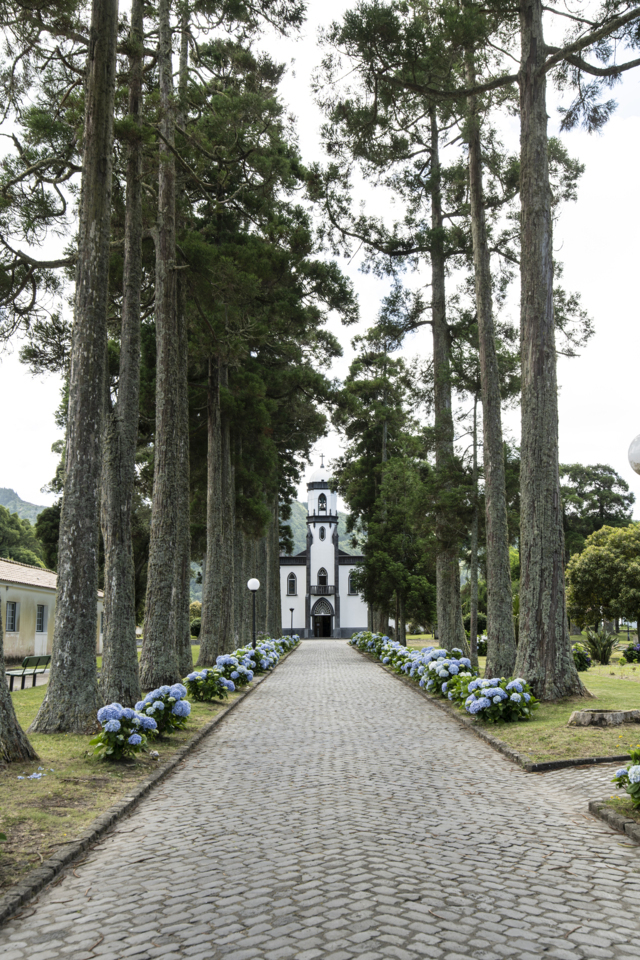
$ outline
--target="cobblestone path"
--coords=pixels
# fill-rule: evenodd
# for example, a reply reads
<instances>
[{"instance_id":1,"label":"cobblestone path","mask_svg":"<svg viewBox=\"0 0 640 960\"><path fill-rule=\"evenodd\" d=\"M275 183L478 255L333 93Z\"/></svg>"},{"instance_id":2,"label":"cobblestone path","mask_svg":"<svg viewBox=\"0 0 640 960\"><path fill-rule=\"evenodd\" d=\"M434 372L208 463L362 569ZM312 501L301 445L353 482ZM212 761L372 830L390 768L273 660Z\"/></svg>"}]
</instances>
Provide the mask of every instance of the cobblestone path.
<instances>
[{"instance_id":1,"label":"cobblestone path","mask_svg":"<svg viewBox=\"0 0 640 960\"><path fill-rule=\"evenodd\" d=\"M1 960L196 958L211 960L358 960L438 958L454 960L639 958L640 954L640 849L585 813L586 800L609 795L610 768L528 775L341 641L307 641L167 781L57 885L43 892L35 904L0 930Z\"/></svg>"}]
</instances>

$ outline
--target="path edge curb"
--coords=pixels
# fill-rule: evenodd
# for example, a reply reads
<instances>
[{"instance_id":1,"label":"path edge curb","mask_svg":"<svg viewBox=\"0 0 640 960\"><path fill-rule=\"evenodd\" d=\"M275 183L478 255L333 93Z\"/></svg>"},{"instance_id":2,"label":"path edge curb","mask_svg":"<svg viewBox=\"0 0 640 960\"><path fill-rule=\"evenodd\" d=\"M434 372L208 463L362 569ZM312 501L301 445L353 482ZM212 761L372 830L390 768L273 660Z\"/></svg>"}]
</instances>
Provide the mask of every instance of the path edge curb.
<instances>
[{"instance_id":1,"label":"path edge curb","mask_svg":"<svg viewBox=\"0 0 640 960\"><path fill-rule=\"evenodd\" d=\"M300 643L281 658L275 669L260 676L220 713L198 730L188 742L178 749L174 755L129 793L93 821L87 830L78 839L55 853L27 875L25 879L0 898L0 926L12 916L81 855L103 837L113 825L130 813L151 790L168 776L202 740L206 738L228 715L260 687L290 655L301 647Z\"/></svg>"},{"instance_id":2,"label":"path edge curb","mask_svg":"<svg viewBox=\"0 0 640 960\"><path fill-rule=\"evenodd\" d=\"M640 823L630 819L618 813L607 805L605 801L589 801L588 806L589 812L596 818L602 821L614 830L623 834L640 846Z\"/></svg>"},{"instance_id":3,"label":"path edge curb","mask_svg":"<svg viewBox=\"0 0 640 960\"><path fill-rule=\"evenodd\" d=\"M348 644L361 655L371 662L379 666L389 675L394 677L436 707L444 712L451 718L488 744L494 749L528 773L544 772L580 766L624 762L630 759L629 754L603 757L575 758L553 761L535 762L476 725L472 719L461 715L446 702L429 694L409 678L399 675L366 652Z\"/></svg>"}]
</instances>

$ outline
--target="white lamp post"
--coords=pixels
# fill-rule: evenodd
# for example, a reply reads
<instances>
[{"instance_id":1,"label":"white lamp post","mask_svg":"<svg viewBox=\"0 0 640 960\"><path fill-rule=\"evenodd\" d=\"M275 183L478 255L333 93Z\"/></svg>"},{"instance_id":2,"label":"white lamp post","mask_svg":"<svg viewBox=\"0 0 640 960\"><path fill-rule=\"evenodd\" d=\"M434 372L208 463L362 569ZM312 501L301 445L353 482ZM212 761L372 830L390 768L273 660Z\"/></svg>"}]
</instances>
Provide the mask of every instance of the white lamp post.
<instances>
[{"instance_id":1,"label":"white lamp post","mask_svg":"<svg viewBox=\"0 0 640 960\"><path fill-rule=\"evenodd\" d=\"M260 586L260 581L256 578L250 578L246 585L253 595L253 632L252 649L256 650L256 593Z\"/></svg>"}]
</instances>

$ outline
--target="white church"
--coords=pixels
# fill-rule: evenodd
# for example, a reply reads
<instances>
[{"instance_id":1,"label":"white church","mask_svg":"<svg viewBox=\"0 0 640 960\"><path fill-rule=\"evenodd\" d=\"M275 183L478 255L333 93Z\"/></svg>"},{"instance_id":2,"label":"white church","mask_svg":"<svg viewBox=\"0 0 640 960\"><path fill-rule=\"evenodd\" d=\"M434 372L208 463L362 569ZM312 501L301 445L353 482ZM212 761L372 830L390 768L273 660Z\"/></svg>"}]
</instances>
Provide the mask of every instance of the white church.
<instances>
[{"instance_id":1,"label":"white church","mask_svg":"<svg viewBox=\"0 0 640 960\"><path fill-rule=\"evenodd\" d=\"M293 621L293 632L301 637L350 637L354 633L368 628L367 605L354 588L352 576L354 568L364 558L348 554L338 548L338 527L337 494L329 489L330 472L322 466L312 474L308 483L307 548L296 556L280 556L280 573L283 634L290 634Z\"/></svg>"}]
</instances>

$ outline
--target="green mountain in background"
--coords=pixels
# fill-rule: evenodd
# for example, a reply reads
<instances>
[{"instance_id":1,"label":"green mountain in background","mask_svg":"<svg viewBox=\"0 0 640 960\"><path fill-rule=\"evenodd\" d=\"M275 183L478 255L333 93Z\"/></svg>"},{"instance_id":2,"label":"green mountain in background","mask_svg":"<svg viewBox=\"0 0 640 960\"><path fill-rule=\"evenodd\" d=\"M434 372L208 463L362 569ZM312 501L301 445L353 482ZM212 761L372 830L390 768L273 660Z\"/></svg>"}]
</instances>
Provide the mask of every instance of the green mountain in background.
<instances>
[{"instance_id":1,"label":"green mountain in background","mask_svg":"<svg viewBox=\"0 0 640 960\"><path fill-rule=\"evenodd\" d=\"M17 513L21 519L26 519L33 524L35 524L38 514L47 507L44 505L37 505L22 500L15 491L9 488L0 488L0 505L4 506L11 513Z\"/></svg>"},{"instance_id":2,"label":"green mountain in background","mask_svg":"<svg viewBox=\"0 0 640 960\"><path fill-rule=\"evenodd\" d=\"M294 542L293 556L306 549L306 540L307 526L306 522L308 503L296 501L291 504L291 516L287 523L291 530ZM359 550L352 547L349 542L350 537L346 531L346 517L339 513L338 520L339 548L349 554L358 556Z\"/></svg>"}]
</instances>

